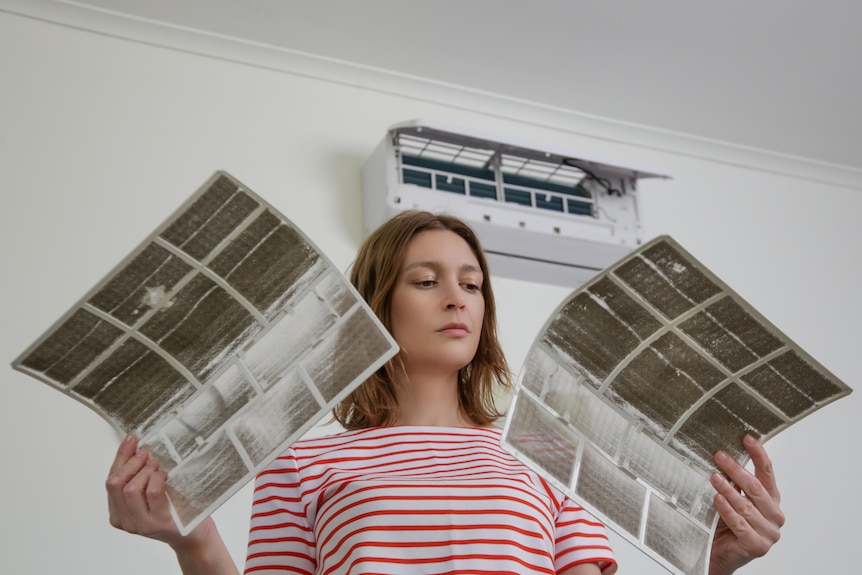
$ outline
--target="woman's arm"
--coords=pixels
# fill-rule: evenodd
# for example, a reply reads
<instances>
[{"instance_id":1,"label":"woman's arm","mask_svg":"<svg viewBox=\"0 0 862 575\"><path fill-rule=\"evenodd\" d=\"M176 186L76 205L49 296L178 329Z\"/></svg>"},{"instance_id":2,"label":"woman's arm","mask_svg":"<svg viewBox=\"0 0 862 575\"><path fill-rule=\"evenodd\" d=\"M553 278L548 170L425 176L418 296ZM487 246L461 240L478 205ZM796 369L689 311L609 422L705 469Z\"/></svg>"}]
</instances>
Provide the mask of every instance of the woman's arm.
<instances>
[{"instance_id":1,"label":"woman's arm","mask_svg":"<svg viewBox=\"0 0 862 575\"><path fill-rule=\"evenodd\" d=\"M781 527L785 524L785 517L780 508L780 498L771 461L761 443L751 436L746 434L743 443L754 465L754 474L749 472L724 452L719 452L715 459L718 466L734 484L718 473L713 474L712 483L717 491L714 501L720 517L713 541L710 558L709 575L729 575L753 559L764 555L779 540Z\"/></svg>"},{"instance_id":2,"label":"woman's arm","mask_svg":"<svg viewBox=\"0 0 862 575\"><path fill-rule=\"evenodd\" d=\"M130 435L122 441L110 470L106 485L111 525L125 531L165 542L174 550L183 573L187 575L237 575L238 571L223 542L211 517L207 519L186 536L180 534L170 513L166 490L166 474L145 448L138 449L137 439Z\"/></svg>"},{"instance_id":3,"label":"woman's arm","mask_svg":"<svg viewBox=\"0 0 862 575\"><path fill-rule=\"evenodd\" d=\"M601 571L597 563L583 563L581 564L575 565L557 574L559 575L601 575Z\"/></svg>"}]
</instances>

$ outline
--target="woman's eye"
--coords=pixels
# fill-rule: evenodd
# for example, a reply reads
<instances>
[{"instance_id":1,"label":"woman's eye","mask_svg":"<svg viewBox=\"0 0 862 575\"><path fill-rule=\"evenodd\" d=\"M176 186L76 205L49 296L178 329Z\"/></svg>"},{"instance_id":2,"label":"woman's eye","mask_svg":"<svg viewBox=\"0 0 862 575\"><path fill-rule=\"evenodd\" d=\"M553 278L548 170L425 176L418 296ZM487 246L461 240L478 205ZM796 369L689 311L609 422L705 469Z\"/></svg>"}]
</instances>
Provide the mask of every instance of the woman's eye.
<instances>
[{"instance_id":1,"label":"woman's eye","mask_svg":"<svg viewBox=\"0 0 862 575\"><path fill-rule=\"evenodd\" d=\"M432 287L436 284L436 280L432 280L428 279L430 280L420 280L414 283L419 287Z\"/></svg>"},{"instance_id":2,"label":"woman's eye","mask_svg":"<svg viewBox=\"0 0 862 575\"><path fill-rule=\"evenodd\" d=\"M462 284L465 289L470 292L477 292L481 290L481 288L479 285L471 283L465 283L463 284Z\"/></svg>"}]
</instances>

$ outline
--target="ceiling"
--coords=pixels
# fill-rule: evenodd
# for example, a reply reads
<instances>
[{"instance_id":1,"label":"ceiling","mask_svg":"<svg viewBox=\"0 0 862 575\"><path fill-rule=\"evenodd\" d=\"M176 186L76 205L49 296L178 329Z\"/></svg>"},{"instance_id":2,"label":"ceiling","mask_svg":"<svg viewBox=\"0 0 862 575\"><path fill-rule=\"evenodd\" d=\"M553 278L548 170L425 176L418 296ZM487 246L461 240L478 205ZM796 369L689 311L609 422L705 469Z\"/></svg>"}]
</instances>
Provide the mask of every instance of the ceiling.
<instances>
[{"instance_id":1,"label":"ceiling","mask_svg":"<svg viewBox=\"0 0 862 575\"><path fill-rule=\"evenodd\" d=\"M78 0L78 4L89 5L145 18L425 78L651 128L862 170L862 32L862 3L849 0L729 0L708 2L694 0L606 1L558 0L314 0Z\"/></svg>"}]
</instances>

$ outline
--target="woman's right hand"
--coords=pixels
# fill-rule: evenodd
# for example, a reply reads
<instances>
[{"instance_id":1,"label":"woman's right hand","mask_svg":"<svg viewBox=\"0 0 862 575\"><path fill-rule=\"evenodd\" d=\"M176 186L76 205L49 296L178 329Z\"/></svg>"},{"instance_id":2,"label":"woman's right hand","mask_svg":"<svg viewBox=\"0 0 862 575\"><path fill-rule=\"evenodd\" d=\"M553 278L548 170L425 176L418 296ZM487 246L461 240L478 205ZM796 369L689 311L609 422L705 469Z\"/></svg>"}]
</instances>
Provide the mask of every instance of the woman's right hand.
<instances>
[{"instance_id":1,"label":"woman's right hand","mask_svg":"<svg viewBox=\"0 0 862 575\"><path fill-rule=\"evenodd\" d=\"M163 541L174 547L182 542L182 538L170 513L166 490L166 473L160 469L158 463L145 447L138 448L137 438L128 434L119 447L106 482L110 524L116 528L132 533Z\"/></svg>"},{"instance_id":2,"label":"woman's right hand","mask_svg":"<svg viewBox=\"0 0 862 575\"><path fill-rule=\"evenodd\" d=\"M112 526L125 531L165 542L175 551L183 573L234 574L237 570L210 516L186 536L181 535L171 515L166 490L167 473L159 468L159 464L144 446L139 448L137 438L128 434L118 449L106 482L110 522Z\"/></svg>"}]
</instances>

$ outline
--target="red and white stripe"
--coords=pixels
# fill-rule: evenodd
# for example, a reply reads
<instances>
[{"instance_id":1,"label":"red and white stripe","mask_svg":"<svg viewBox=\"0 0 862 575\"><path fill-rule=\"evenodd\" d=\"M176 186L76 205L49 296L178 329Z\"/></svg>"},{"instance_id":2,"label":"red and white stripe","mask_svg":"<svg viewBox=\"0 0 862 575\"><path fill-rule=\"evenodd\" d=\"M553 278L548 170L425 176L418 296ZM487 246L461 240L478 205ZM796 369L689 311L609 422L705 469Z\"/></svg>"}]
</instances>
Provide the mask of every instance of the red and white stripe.
<instances>
[{"instance_id":1,"label":"red and white stripe","mask_svg":"<svg viewBox=\"0 0 862 575\"><path fill-rule=\"evenodd\" d=\"M500 448L500 429L401 426L350 431L318 439L300 440L257 477L245 573L374 574L408 575L413 574L556 573L578 563L597 562L607 575L616 569L604 526Z\"/></svg>"}]
</instances>

